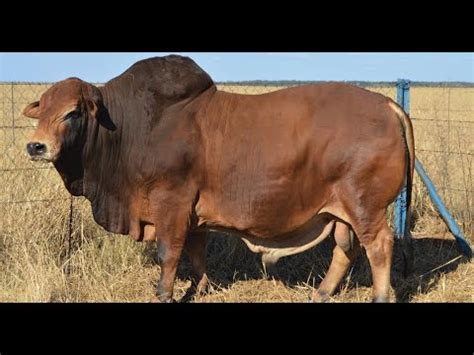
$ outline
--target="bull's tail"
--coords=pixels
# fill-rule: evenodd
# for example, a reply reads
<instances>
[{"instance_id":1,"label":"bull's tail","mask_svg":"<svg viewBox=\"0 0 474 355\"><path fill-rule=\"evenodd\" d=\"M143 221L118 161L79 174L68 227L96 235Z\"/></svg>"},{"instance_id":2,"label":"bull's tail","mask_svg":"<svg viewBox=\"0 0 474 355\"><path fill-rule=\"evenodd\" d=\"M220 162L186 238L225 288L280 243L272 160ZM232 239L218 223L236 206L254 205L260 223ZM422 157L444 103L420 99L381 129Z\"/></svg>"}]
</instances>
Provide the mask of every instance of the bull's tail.
<instances>
[{"instance_id":1,"label":"bull's tail","mask_svg":"<svg viewBox=\"0 0 474 355\"><path fill-rule=\"evenodd\" d=\"M413 272L413 265L414 261L412 241L410 232L411 210L411 201L412 187L415 165L415 149L413 127L411 120L401 107L393 102L390 102L391 107L394 109L399 119L403 129L402 133L406 146L406 218L405 222L404 235L402 239L402 251L404 262L404 276L406 277Z\"/></svg>"}]
</instances>

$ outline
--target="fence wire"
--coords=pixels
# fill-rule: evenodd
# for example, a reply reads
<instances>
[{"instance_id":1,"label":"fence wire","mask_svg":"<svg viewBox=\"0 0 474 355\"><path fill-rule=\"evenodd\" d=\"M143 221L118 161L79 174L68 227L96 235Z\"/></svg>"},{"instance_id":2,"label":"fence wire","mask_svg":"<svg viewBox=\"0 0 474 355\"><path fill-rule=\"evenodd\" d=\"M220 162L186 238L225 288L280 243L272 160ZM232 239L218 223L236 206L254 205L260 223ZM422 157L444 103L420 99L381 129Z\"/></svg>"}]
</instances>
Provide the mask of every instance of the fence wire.
<instances>
[{"instance_id":1,"label":"fence wire","mask_svg":"<svg viewBox=\"0 0 474 355\"><path fill-rule=\"evenodd\" d=\"M474 87L451 87L444 82L437 86L412 86L410 90L410 114L415 128L416 154L423 163L448 207L467 234L472 236L474 227L474 192L473 180L474 142ZM0 160L0 211L3 223L18 223L13 214L16 209L10 206L29 206L33 203L46 204L62 200L67 202L70 197L56 171L49 165L39 166L31 162L27 156L25 147L36 126L36 121L25 117L21 113L26 105L38 99L52 84L48 83L0 83L0 147L2 154ZM259 84L255 85L218 84L219 89L227 92L246 94L261 94L296 85ZM414 207L420 211L431 208L419 180L415 178ZM393 83L368 85L367 89L396 99L396 87ZM426 228L427 233L432 232Z\"/></svg>"}]
</instances>

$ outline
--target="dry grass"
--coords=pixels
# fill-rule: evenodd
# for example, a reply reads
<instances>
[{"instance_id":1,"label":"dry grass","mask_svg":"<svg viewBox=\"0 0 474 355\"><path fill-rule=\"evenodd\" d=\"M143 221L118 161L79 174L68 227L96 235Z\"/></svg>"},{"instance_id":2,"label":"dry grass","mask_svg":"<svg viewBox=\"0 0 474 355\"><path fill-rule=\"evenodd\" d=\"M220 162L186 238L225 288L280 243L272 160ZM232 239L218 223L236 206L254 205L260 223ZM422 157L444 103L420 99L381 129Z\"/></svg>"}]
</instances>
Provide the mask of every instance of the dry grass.
<instances>
[{"instance_id":1,"label":"dry grass","mask_svg":"<svg viewBox=\"0 0 474 355\"><path fill-rule=\"evenodd\" d=\"M0 178L0 201L20 201L26 199L59 199L49 202L0 204L0 302L147 302L152 298L160 268L155 261L156 244L135 243L129 237L113 235L106 232L92 221L89 204L82 199L74 199L73 225L69 225L70 200L55 170L2 171ZM317 287L326 272L331 259L332 238L313 250L281 260L274 275L265 275L260 264L260 257L251 253L240 240L213 234L208 247L209 274L214 288L208 295L197 297L195 302L308 302L313 287ZM446 226L439 218L424 189L416 178L413 198L416 224L414 230L419 235L439 238L416 238L415 243L415 275L405 280L400 273L400 250L396 244L392 283L394 287L392 300L403 302L474 302L474 267L461 257L439 270L430 271L453 260L459 255L454 240L446 235ZM474 243L473 206L472 181L472 156L419 151L419 155L437 186L443 198L461 225L467 237ZM415 126L417 138L417 147L421 149L473 153L472 125L425 121L416 121ZM371 276L366 257L363 253L331 302L365 302L371 300ZM25 158L24 147L31 129L0 129L0 148L9 153L0 158L0 169L36 167ZM412 89L412 108L416 118L444 118L439 112L446 112L446 91L424 92L420 89ZM2 124L10 122L13 114L17 117L15 125L25 126L31 123L18 115L18 111L27 103L37 98L45 87L29 93L11 109L6 98L10 92L0 85ZM181 299L190 283L188 260L183 256L175 289L175 299ZM474 110L474 99L470 92L451 94L450 109ZM258 93L277 88L234 87L226 90L237 92ZM461 113L450 113L458 121L474 119ZM394 89L380 88L381 92L392 97L396 94ZM449 187L455 187L462 191L450 191ZM68 237L70 227L72 231L72 239Z\"/></svg>"},{"instance_id":2,"label":"dry grass","mask_svg":"<svg viewBox=\"0 0 474 355\"><path fill-rule=\"evenodd\" d=\"M146 302L151 301L159 273L159 267L156 262L156 243L137 243L125 236L113 235L104 231L91 220L88 203L78 198L74 203L75 214L70 251L68 257L69 201L47 204L38 210L19 209L14 212L20 222L0 235L1 252L0 257L1 276L0 283L0 302ZM240 240L218 234L212 235L208 248L209 273L214 288L208 295L197 297L195 302L308 302L313 287L319 284L328 267L334 242L331 238L316 249L280 260L275 275L265 275L261 266L259 256L250 252ZM415 275L406 280L401 277L400 251L396 246L392 282L394 289L391 300L402 302L473 302L474 268L462 258L434 272L429 271L456 258L459 254L453 240L426 239L415 239ZM354 267L341 286L340 291L332 298L331 302L365 302L371 300L371 283L370 270L365 255L361 254ZM180 299L190 285L188 260L183 256L176 283L175 298Z\"/></svg>"}]
</instances>

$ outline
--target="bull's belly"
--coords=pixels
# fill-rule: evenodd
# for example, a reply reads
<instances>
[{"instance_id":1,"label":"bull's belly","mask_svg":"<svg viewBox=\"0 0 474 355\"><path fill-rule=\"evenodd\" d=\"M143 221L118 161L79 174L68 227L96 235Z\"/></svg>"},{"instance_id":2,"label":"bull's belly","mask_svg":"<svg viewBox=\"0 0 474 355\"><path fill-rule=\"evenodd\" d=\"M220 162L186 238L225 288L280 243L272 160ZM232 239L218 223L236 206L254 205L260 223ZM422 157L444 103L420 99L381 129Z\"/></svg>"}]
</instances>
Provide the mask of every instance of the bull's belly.
<instances>
[{"instance_id":1,"label":"bull's belly","mask_svg":"<svg viewBox=\"0 0 474 355\"><path fill-rule=\"evenodd\" d=\"M319 213L323 212L332 203L331 198L332 187L329 183L316 185L311 181L313 177L308 173L304 172L294 179L286 177L269 181L256 181L252 184L226 184L225 191L213 190L203 190L195 207L195 211L198 218L198 225L214 226L234 230L263 239L272 239L276 236L289 234L307 224Z\"/></svg>"},{"instance_id":2,"label":"bull's belly","mask_svg":"<svg viewBox=\"0 0 474 355\"><path fill-rule=\"evenodd\" d=\"M232 228L215 225L210 225L203 224L198 228L212 231L216 231L233 236L241 238L253 253L262 253L262 260L265 265L276 263L279 259L283 257L300 253L314 247L327 238L332 231L337 218L330 214L323 212L314 216L303 225L289 232L271 237L267 236L264 238L250 234L250 233Z\"/></svg>"}]
</instances>

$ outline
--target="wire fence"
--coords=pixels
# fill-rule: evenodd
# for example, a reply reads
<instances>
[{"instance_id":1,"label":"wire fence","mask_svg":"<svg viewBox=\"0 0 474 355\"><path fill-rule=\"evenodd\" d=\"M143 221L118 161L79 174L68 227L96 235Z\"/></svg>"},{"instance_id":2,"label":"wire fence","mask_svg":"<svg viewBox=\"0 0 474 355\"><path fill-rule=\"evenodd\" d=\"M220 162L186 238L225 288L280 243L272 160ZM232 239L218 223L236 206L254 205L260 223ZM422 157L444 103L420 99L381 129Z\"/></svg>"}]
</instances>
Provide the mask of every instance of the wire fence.
<instances>
[{"instance_id":1,"label":"wire fence","mask_svg":"<svg viewBox=\"0 0 474 355\"><path fill-rule=\"evenodd\" d=\"M474 88L469 88L442 86L444 87L415 87L411 89L410 100L410 112L414 125L418 158L422 161L446 204L466 233L472 237L474 225L473 200L474 194L473 171L474 165ZM418 209L423 208L418 200ZM415 185L420 181L416 178Z\"/></svg>"},{"instance_id":2,"label":"wire fence","mask_svg":"<svg viewBox=\"0 0 474 355\"><path fill-rule=\"evenodd\" d=\"M410 113L415 131L416 154L423 163L443 199L467 236L472 237L474 229L474 186L473 181L474 139L474 87L444 83L426 84L412 85L410 92ZM63 201L71 206L70 216L77 216L72 211L78 198L72 198L65 189L55 169L50 165L37 165L28 159L25 147L36 126L36 121L25 117L21 113L26 105L38 99L52 84L48 83L0 83L0 148L2 153L0 160L0 211L2 228L6 229L19 223L17 209L27 209L42 208L37 206L48 206L59 201ZM219 89L229 92L245 94L261 94L300 84L300 83L234 83L230 84L218 84ZM430 203L419 179L415 178L414 208L418 223L426 213L434 216L434 208ZM380 93L396 100L396 83L355 83L372 91ZM421 232L428 233L441 232L442 227L434 223L420 223L414 228Z\"/></svg>"}]
</instances>

